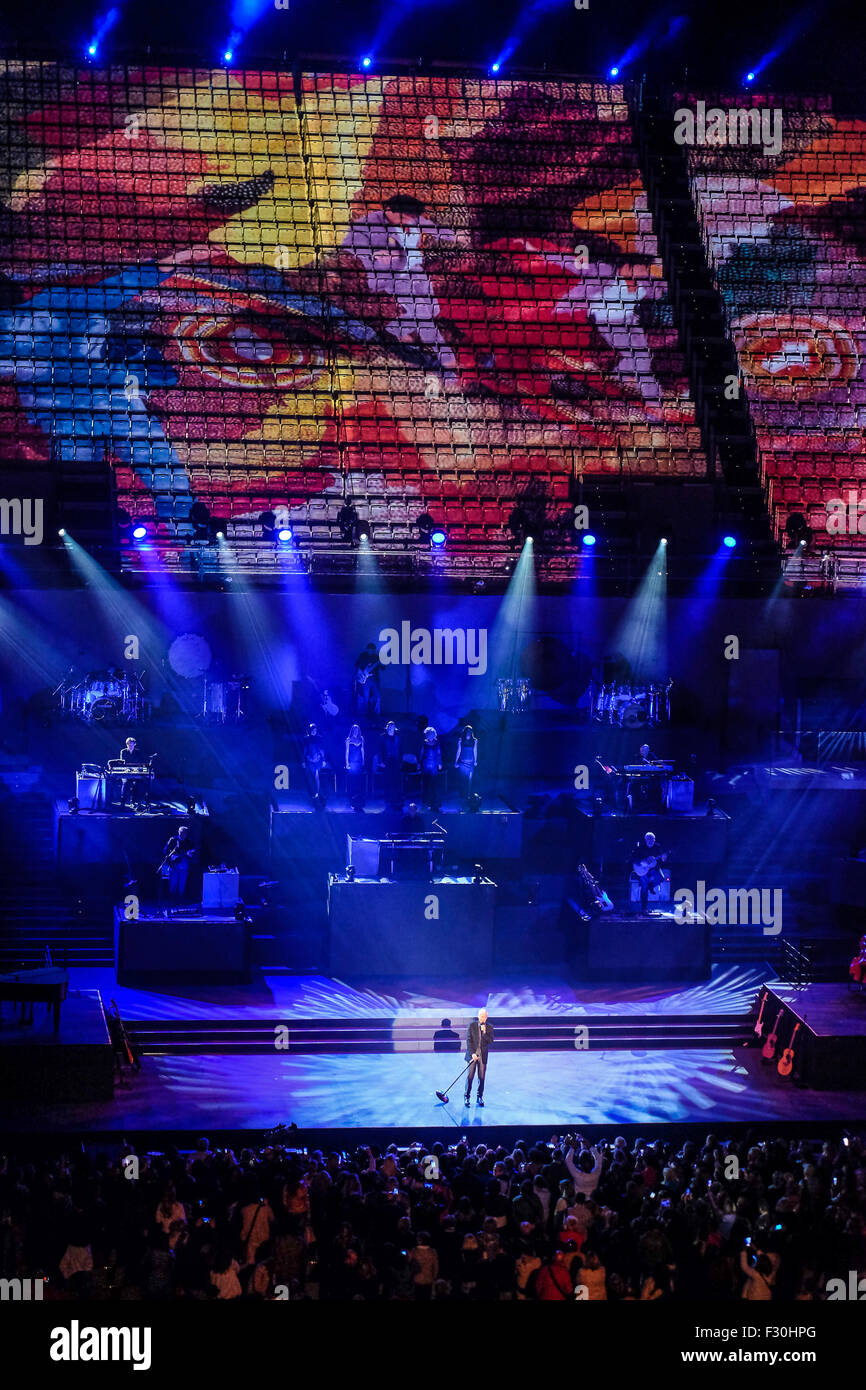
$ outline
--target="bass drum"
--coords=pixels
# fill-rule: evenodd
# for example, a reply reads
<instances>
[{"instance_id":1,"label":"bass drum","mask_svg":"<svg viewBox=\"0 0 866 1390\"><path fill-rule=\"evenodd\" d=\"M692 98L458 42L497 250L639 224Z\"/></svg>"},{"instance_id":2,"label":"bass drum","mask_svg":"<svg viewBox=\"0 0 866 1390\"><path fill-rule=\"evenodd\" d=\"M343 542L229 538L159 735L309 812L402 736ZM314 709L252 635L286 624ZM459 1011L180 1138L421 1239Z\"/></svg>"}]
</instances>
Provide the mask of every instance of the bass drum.
<instances>
[{"instance_id":1,"label":"bass drum","mask_svg":"<svg viewBox=\"0 0 866 1390\"><path fill-rule=\"evenodd\" d=\"M102 722L118 720L122 712L122 700L112 696L104 695L91 702L89 713L90 717L93 721Z\"/></svg>"},{"instance_id":2,"label":"bass drum","mask_svg":"<svg viewBox=\"0 0 866 1390\"><path fill-rule=\"evenodd\" d=\"M620 719L621 726L628 729L638 729L644 727L648 721L648 711L645 703L637 700L632 700L622 709Z\"/></svg>"}]
</instances>

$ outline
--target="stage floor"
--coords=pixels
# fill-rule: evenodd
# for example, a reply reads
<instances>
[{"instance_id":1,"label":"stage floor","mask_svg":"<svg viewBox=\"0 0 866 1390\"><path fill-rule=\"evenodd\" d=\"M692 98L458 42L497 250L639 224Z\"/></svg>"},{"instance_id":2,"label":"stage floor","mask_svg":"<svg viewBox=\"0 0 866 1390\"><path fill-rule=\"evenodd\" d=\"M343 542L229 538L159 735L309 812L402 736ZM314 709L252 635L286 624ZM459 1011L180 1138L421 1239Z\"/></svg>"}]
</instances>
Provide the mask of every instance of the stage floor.
<instances>
[{"instance_id":1,"label":"stage floor","mask_svg":"<svg viewBox=\"0 0 866 1390\"><path fill-rule=\"evenodd\" d=\"M231 1130L261 1130L292 1121L302 1129L346 1130L394 1127L418 1131L451 1126L455 1131L522 1126L558 1130L583 1125L764 1123L768 1121L858 1123L866 1119L866 1093L816 1092L780 1084L773 1068L764 1068L755 1051L695 1050L650 1052L504 1053L491 1059L485 1108L464 1109L460 1084L453 1088L447 1106L437 1101L433 1091L450 1084L462 1058L435 1054L295 1056L166 1056L145 1058L141 1072L110 1101L52 1105L5 1105L0 1122L5 1133L194 1130L204 1133Z\"/></svg>"},{"instance_id":2,"label":"stage floor","mask_svg":"<svg viewBox=\"0 0 866 1390\"><path fill-rule=\"evenodd\" d=\"M793 990L783 996L773 985L774 992L784 998L794 1015L808 1025L809 1029L818 1037L863 1037L866 1033L866 995L841 983L814 983Z\"/></svg>"},{"instance_id":3,"label":"stage floor","mask_svg":"<svg viewBox=\"0 0 866 1390\"><path fill-rule=\"evenodd\" d=\"M435 981L343 981L316 974L257 973L250 985L173 985L158 989L117 985L114 969L90 967L70 970L70 981L80 987L98 988L106 999L115 997L124 1019L141 1021L181 1019L221 1020L267 1018L337 1019L451 1017L455 1024L486 1006L491 1016L621 1016L722 1014L741 1015L749 1011L762 984L768 983L765 970L746 965L714 966L709 980L696 983L619 986L572 983L565 971L550 970L527 981L527 970L488 975L482 980ZM792 986L778 985L777 993L786 1000L795 993Z\"/></svg>"}]
</instances>

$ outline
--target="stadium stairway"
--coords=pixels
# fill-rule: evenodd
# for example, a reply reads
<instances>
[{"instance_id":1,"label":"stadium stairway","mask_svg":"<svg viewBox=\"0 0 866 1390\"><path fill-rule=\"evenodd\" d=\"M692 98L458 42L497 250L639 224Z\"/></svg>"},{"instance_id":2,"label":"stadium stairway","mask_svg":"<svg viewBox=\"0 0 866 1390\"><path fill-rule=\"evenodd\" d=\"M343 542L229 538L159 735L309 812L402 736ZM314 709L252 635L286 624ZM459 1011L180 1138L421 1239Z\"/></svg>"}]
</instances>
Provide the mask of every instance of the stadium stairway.
<instances>
[{"instance_id":1,"label":"stadium stairway","mask_svg":"<svg viewBox=\"0 0 866 1390\"><path fill-rule=\"evenodd\" d=\"M54 847L53 805L49 797L35 790L15 796L5 803L0 819L3 843L0 870L3 886L2 925L0 932L0 971L43 965L46 948L50 949L55 964L73 966L112 964L114 956L110 910L66 893L58 878Z\"/></svg>"}]
</instances>

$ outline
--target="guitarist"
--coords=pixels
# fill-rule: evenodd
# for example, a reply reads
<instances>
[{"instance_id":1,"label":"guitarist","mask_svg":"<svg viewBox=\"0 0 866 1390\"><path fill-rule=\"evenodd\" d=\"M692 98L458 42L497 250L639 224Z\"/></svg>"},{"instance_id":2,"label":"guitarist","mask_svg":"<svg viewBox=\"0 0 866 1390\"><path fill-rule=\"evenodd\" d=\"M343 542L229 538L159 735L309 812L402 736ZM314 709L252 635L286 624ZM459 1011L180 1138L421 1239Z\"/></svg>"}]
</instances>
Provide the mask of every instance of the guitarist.
<instances>
[{"instance_id":1,"label":"guitarist","mask_svg":"<svg viewBox=\"0 0 866 1390\"><path fill-rule=\"evenodd\" d=\"M631 856L631 867L640 884L640 913L646 915L649 893L663 881L663 875L659 866L668 858L667 852L662 852L653 831L647 831L637 842Z\"/></svg>"},{"instance_id":2,"label":"guitarist","mask_svg":"<svg viewBox=\"0 0 866 1390\"><path fill-rule=\"evenodd\" d=\"M356 714L361 715L367 713L375 716L379 714L381 709L381 696L379 684L381 675L381 665L376 644L371 641L359 655L356 661L353 682L353 697Z\"/></svg>"},{"instance_id":3,"label":"guitarist","mask_svg":"<svg viewBox=\"0 0 866 1390\"><path fill-rule=\"evenodd\" d=\"M169 916L172 908L183 905L185 896L190 865L197 852L191 843L189 836L189 826L183 823L167 843L163 852L163 860L158 869L160 896L162 904L163 916ZM164 903L167 895L168 906Z\"/></svg>"}]
</instances>

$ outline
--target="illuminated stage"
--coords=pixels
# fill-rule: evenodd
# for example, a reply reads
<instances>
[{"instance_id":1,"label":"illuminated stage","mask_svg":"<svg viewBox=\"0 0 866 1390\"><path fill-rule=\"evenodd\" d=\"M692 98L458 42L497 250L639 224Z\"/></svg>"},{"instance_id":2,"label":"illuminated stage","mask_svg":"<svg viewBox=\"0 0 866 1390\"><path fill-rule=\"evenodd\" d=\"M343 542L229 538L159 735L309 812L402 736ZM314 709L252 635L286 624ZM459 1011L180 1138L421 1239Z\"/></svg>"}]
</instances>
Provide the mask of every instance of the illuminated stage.
<instances>
[{"instance_id":1,"label":"illuminated stage","mask_svg":"<svg viewBox=\"0 0 866 1390\"><path fill-rule=\"evenodd\" d=\"M566 974L551 972L530 984L512 977L438 982L431 988L416 980L347 983L316 975L256 974L249 985L184 984L144 988L118 984L111 970L73 970L70 984L115 1000L143 1056L143 1069L109 1099L4 1106L5 1131L37 1129L48 1121L58 1132L123 1129L228 1131L263 1130L288 1121L304 1129L343 1130L390 1127L418 1131L469 1125L493 1128L661 1124L866 1119L866 1092L805 1089L761 1058L753 1030L763 971L716 967L708 982L661 987L646 984L615 988L575 984ZM498 1033L483 1110L464 1111L459 1085L445 1107L433 1095L462 1068L466 1026L483 1003ZM797 989L773 980L768 987L786 1010L799 1007ZM861 997L852 1008L851 1031L866 1034L866 1011Z\"/></svg>"}]
</instances>

